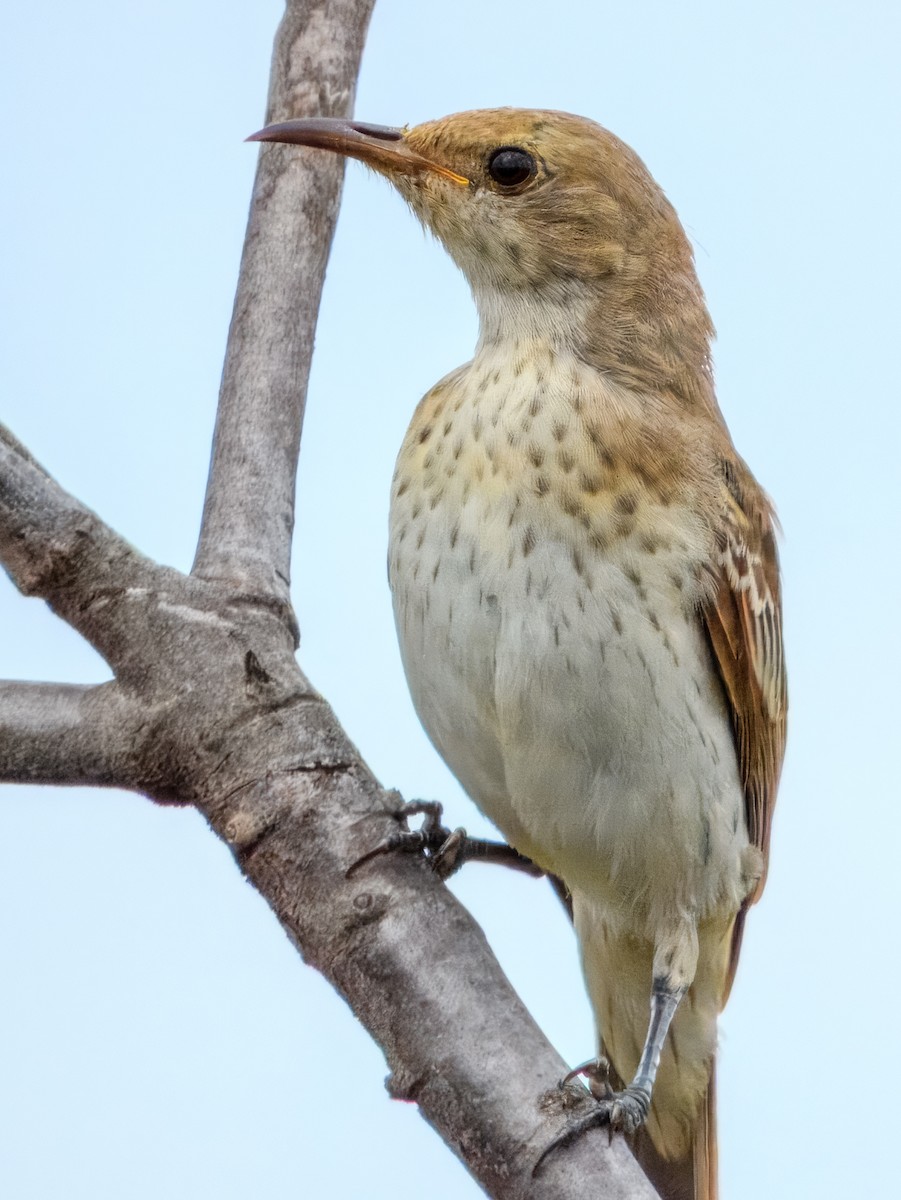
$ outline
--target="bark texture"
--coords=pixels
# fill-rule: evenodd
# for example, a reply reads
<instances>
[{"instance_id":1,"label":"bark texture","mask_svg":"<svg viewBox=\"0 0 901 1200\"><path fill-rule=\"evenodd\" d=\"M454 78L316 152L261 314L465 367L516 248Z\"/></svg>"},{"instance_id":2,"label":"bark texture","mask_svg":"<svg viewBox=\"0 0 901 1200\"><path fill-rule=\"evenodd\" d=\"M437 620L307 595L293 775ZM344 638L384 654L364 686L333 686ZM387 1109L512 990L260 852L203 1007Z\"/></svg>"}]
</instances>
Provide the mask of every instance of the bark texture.
<instances>
[{"instance_id":1,"label":"bark texture","mask_svg":"<svg viewBox=\"0 0 901 1200\"><path fill-rule=\"evenodd\" d=\"M0 427L0 560L22 593L42 597L103 655L116 679L98 687L0 682L0 781L109 785L134 789L160 802L195 805L232 849L237 865L266 899L301 954L330 980L382 1047L391 1069L390 1093L413 1101L491 1197L561 1200L592 1195L628 1200L649 1200L655 1194L621 1141L598 1130L552 1158L536 1179L531 1168L579 1093L553 1091L565 1067L513 992L476 923L422 861L401 854L377 858L347 880L347 867L397 828L398 797L382 789L296 661L297 627L288 591L296 464L317 307L339 199L342 167L337 157L266 146L261 153L226 358L202 532L193 573L188 576L148 560L55 482L9 432ZM268 118L349 114L372 0L290 0L276 39Z\"/></svg>"}]
</instances>

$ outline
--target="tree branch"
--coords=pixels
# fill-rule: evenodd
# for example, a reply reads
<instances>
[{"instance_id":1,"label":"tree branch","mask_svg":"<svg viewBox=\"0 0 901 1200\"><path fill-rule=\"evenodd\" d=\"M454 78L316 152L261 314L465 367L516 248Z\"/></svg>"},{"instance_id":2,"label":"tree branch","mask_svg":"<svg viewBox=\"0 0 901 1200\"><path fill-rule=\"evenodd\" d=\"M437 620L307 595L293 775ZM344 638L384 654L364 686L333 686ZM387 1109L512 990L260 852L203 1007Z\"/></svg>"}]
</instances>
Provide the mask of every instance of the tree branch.
<instances>
[{"instance_id":1,"label":"tree branch","mask_svg":"<svg viewBox=\"0 0 901 1200\"><path fill-rule=\"evenodd\" d=\"M4 426L0 425L0 560L21 593L43 597L57 614L67 621L116 669L126 651L122 621L114 618L122 609L121 601L140 595L151 587L159 588L163 580L184 580L177 572L162 568L140 555L128 542L58 484Z\"/></svg>"},{"instance_id":2,"label":"tree branch","mask_svg":"<svg viewBox=\"0 0 901 1200\"><path fill-rule=\"evenodd\" d=\"M282 147L265 147L260 154L223 374L210 472L194 573L204 579L229 581L247 592L270 596L288 606L297 458L315 328L324 272L338 210L343 164L339 156L299 155ZM309 115L343 116L352 113L355 82L373 0L315 0L305 3L289 2L276 38L266 121Z\"/></svg>"},{"instance_id":3,"label":"tree branch","mask_svg":"<svg viewBox=\"0 0 901 1200\"><path fill-rule=\"evenodd\" d=\"M81 502L64 490L5 426L0 425L0 561L22 594L41 597L101 654L122 681L134 659L134 622L145 613L149 596L165 594L180 601L203 588L171 568L153 564Z\"/></svg>"},{"instance_id":4,"label":"tree branch","mask_svg":"<svg viewBox=\"0 0 901 1200\"><path fill-rule=\"evenodd\" d=\"M201 804L217 830L229 841L246 877L266 898L301 954L330 980L383 1049L392 1072L387 1085L391 1096L413 1102L487 1192L500 1200L582 1200L588 1195L625 1200L653 1200L657 1195L622 1141L599 1129L549 1159L536 1178L530 1173L540 1154L578 1100L580 1090L561 1092L555 1086L567 1069L512 988L475 921L421 859L402 853L381 857L347 878L347 867L397 826L387 818L387 800L344 736L323 701L308 706L303 723L307 745L290 771L286 761L262 783L224 790L217 780L217 797Z\"/></svg>"},{"instance_id":5,"label":"tree branch","mask_svg":"<svg viewBox=\"0 0 901 1200\"><path fill-rule=\"evenodd\" d=\"M337 201L340 168L325 155L308 161L275 147L261 157L226 362L204 521L193 579L150 563L49 478L9 435L0 434L0 556L23 591L39 594L99 649L116 671L116 684L88 690L8 683L0 688L0 728L10 773L22 773L29 746L35 753L34 778L63 777L66 767L48 745L55 736L73 755L78 769L162 799L195 804L225 841L302 953L333 983L384 1049L392 1070L391 1093L415 1103L490 1195L505 1200L582 1200L587 1193L622 1200L652 1200L654 1192L622 1142L598 1130L552 1157L536 1179L530 1173L539 1153L561 1124L563 1096L553 1087L565 1066L524 1009L471 917L421 861L397 854L380 858L347 879L347 867L395 829L394 802L377 784L323 699L312 689L297 665L286 610L294 477L315 316ZM269 116L347 113L372 0L291 0L277 40ZM105 741L116 704L125 748Z\"/></svg>"},{"instance_id":6,"label":"tree branch","mask_svg":"<svg viewBox=\"0 0 901 1200\"><path fill-rule=\"evenodd\" d=\"M95 786L122 786L129 775L128 762L133 752L131 711L115 685L84 686L0 680L0 782Z\"/></svg>"}]
</instances>

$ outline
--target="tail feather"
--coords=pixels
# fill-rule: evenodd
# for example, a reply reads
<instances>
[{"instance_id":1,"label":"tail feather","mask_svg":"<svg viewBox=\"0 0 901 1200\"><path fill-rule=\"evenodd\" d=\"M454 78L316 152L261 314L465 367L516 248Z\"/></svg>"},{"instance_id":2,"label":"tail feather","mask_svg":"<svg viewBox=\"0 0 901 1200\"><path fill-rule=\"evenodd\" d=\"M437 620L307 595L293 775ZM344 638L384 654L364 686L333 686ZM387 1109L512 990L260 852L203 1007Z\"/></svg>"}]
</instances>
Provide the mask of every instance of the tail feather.
<instances>
[{"instance_id":1,"label":"tail feather","mask_svg":"<svg viewBox=\"0 0 901 1200\"><path fill-rule=\"evenodd\" d=\"M634 1154L664 1200L718 1200L714 1061L717 1023L728 973L733 920L708 921L698 928L699 952L696 976L674 1015L659 1062L650 1110L644 1127L630 1141ZM579 894L573 896L576 925L582 949L585 976L599 1028L602 1051L612 1067L610 1084L617 1089L635 1077L648 1029L648 984L653 972L653 946L651 942L614 932Z\"/></svg>"},{"instance_id":2,"label":"tail feather","mask_svg":"<svg viewBox=\"0 0 901 1200\"><path fill-rule=\"evenodd\" d=\"M693 1145L695 1188L694 1200L718 1200L718 1154L716 1112L716 1065L714 1057L711 1063L710 1078L705 1098L698 1115L698 1121L694 1130Z\"/></svg>"},{"instance_id":3,"label":"tail feather","mask_svg":"<svg viewBox=\"0 0 901 1200\"><path fill-rule=\"evenodd\" d=\"M669 1160L663 1157L654 1145L648 1132L643 1128L629 1138L629 1143L635 1157L663 1200L718 1200L718 1160L717 1147L715 1063L711 1063L710 1081L692 1132L691 1149L687 1155L679 1159Z\"/></svg>"}]
</instances>

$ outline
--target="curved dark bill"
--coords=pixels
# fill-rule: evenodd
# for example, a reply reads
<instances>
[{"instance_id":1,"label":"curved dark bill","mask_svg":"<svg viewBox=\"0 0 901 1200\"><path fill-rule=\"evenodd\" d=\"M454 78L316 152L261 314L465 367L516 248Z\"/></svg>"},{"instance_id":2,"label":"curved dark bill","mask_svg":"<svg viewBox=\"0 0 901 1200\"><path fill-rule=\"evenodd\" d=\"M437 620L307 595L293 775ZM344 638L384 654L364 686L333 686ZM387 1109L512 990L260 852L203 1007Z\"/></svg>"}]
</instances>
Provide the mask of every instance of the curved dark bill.
<instances>
[{"instance_id":1,"label":"curved dark bill","mask_svg":"<svg viewBox=\"0 0 901 1200\"><path fill-rule=\"evenodd\" d=\"M393 142L402 141L403 131L398 128L334 118L303 118L272 124L246 138L248 142L259 141L278 142L331 149L347 153L347 147L353 144L367 144L370 139Z\"/></svg>"},{"instance_id":2,"label":"curved dark bill","mask_svg":"<svg viewBox=\"0 0 901 1200\"><path fill-rule=\"evenodd\" d=\"M432 172L439 174L462 186L469 185L469 180L450 169L421 156L406 143L404 131L396 128L337 118L322 118L317 117L291 120L270 125L248 137L246 141L275 142L330 150L359 160L389 176L393 173L413 174Z\"/></svg>"}]
</instances>

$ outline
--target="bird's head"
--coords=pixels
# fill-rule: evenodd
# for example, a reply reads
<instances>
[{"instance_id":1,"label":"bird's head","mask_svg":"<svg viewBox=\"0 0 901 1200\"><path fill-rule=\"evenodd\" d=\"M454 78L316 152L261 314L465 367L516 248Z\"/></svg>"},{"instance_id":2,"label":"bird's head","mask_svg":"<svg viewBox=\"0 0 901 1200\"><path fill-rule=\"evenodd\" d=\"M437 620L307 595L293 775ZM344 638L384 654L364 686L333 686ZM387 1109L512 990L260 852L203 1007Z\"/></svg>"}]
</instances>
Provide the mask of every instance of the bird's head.
<instances>
[{"instance_id":1,"label":"bird's head","mask_svg":"<svg viewBox=\"0 0 901 1200\"><path fill-rule=\"evenodd\" d=\"M710 325L694 269L692 249L672 207L638 156L617 137L590 120L560 112L505 108L461 113L411 128L397 129L341 119L301 119L268 126L250 139L325 148L360 160L392 182L424 224L438 237L470 282L483 320L497 336L530 332L536 323L565 328L579 339L579 352L607 369L615 365L629 376L658 360L665 375L669 360L691 358L693 372L706 372Z\"/></svg>"}]
</instances>

